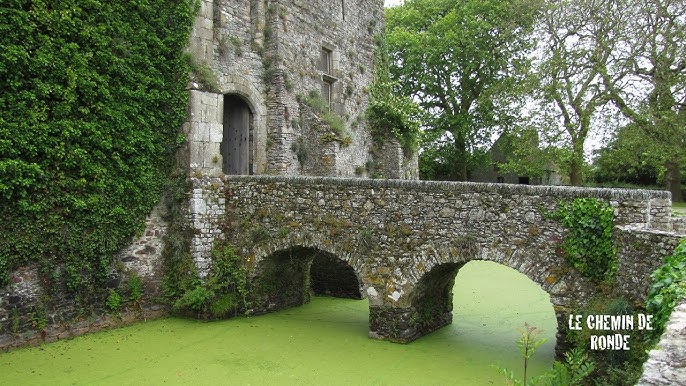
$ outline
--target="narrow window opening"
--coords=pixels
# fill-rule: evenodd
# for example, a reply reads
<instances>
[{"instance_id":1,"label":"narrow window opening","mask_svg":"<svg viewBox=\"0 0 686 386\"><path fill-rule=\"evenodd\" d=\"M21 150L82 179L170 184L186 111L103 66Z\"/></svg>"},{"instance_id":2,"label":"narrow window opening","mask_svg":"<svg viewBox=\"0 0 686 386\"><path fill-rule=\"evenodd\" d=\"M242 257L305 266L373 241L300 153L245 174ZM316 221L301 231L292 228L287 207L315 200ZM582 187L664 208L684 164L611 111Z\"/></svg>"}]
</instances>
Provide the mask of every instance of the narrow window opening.
<instances>
[{"instance_id":1,"label":"narrow window opening","mask_svg":"<svg viewBox=\"0 0 686 386\"><path fill-rule=\"evenodd\" d=\"M331 108L332 96L333 83L327 79L325 78L324 77L322 84L322 98L325 102L327 106L328 110L329 109Z\"/></svg>"},{"instance_id":2,"label":"narrow window opening","mask_svg":"<svg viewBox=\"0 0 686 386\"><path fill-rule=\"evenodd\" d=\"M322 47L320 55L320 69L324 74L328 74L331 75L332 71L332 50Z\"/></svg>"},{"instance_id":3,"label":"narrow window opening","mask_svg":"<svg viewBox=\"0 0 686 386\"><path fill-rule=\"evenodd\" d=\"M338 80L333 75L334 70L333 57L333 50L322 46L320 54L320 70L322 73L322 89L321 91L322 97L328 109L331 109L333 100L334 83Z\"/></svg>"},{"instance_id":4,"label":"narrow window opening","mask_svg":"<svg viewBox=\"0 0 686 386\"><path fill-rule=\"evenodd\" d=\"M345 0L341 0L341 4L342 18L345 22L346 19L345 6Z\"/></svg>"}]
</instances>

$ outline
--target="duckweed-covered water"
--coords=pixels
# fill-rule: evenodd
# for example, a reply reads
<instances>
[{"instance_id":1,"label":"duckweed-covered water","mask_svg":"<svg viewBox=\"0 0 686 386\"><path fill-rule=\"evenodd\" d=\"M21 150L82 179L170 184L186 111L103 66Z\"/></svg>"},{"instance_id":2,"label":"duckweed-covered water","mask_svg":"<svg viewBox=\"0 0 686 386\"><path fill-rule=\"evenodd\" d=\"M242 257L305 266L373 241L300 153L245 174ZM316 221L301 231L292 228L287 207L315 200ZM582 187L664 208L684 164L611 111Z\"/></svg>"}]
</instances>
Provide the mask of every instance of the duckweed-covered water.
<instances>
[{"instance_id":1,"label":"duckweed-covered water","mask_svg":"<svg viewBox=\"0 0 686 386\"><path fill-rule=\"evenodd\" d=\"M326 298L315 298L310 304L268 315L207 323L174 318L153 321L36 347L0 354L0 385L45 384L138 384L323 385L504 385L503 378L492 365L521 370L521 360L514 342L518 336L516 331L525 321L544 329L548 342L540 347L530 366L529 374L539 373L552 365L556 323L549 297L535 283L511 269L489 262L471 262L458 273L454 290L454 324L406 345L368 339L368 301Z\"/></svg>"}]
</instances>

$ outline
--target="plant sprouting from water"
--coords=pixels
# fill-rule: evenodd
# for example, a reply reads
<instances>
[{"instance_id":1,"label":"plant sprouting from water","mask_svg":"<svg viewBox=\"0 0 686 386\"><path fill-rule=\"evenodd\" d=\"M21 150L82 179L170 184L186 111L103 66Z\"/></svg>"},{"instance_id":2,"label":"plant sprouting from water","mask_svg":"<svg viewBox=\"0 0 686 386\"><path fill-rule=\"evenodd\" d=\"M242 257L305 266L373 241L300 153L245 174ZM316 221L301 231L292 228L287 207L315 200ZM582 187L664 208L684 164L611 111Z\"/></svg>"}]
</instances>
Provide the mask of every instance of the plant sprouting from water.
<instances>
[{"instance_id":1,"label":"plant sprouting from water","mask_svg":"<svg viewBox=\"0 0 686 386\"><path fill-rule=\"evenodd\" d=\"M534 386L538 385L553 386L572 386L581 384L581 381L592 373L595 368L594 362L588 358L587 353L582 349L577 347L565 353L565 362L556 361L551 369L542 375L535 377L530 380L527 377L527 373L529 361L540 346L548 340L540 337L543 331L534 326L525 323L523 328L516 329L520 335L516 343L523 360L523 378L519 379L515 376L513 371L505 368L499 368L500 373L506 376L506 385L523 386Z\"/></svg>"}]
</instances>

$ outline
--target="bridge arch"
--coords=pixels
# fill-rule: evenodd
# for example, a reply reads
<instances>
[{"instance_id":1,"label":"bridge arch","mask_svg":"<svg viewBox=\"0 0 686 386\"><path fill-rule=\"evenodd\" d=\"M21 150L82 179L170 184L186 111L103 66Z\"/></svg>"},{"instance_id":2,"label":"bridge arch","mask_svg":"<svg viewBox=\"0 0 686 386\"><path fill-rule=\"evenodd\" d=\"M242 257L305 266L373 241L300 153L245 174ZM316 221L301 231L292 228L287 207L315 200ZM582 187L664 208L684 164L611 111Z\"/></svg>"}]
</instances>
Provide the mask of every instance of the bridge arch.
<instances>
[{"instance_id":1,"label":"bridge arch","mask_svg":"<svg viewBox=\"0 0 686 386\"><path fill-rule=\"evenodd\" d=\"M325 295L359 299L363 297L361 281L357 273L348 261L340 258L335 254L316 247L299 245L295 245L268 253L256 260L256 265L250 279L251 292L252 314L259 314L300 305L308 302L313 295Z\"/></svg>"},{"instance_id":2,"label":"bridge arch","mask_svg":"<svg viewBox=\"0 0 686 386\"><path fill-rule=\"evenodd\" d=\"M371 336L402 342L408 342L423 336L451 323L453 319L453 288L460 269L472 261L490 261L509 268L525 276L550 296L551 307L557 319L556 350L560 355L567 346L564 334L566 330L566 314L575 307L583 304L590 298L586 291L593 288L592 284L575 270L567 266L563 258L559 257L551 265L550 260L543 261L537 257L534 250L520 249L500 251L467 241L441 248L428 248L432 253L423 253L410 276L418 279L405 288L406 301L393 304L386 302L385 307L400 308L392 313L381 313L387 315L394 315L395 321L390 322L390 329L384 328L381 323L373 323L376 327L382 326L381 331L370 331ZM570 288L579 295L575 297L569 297Z\"/></svg>"}]
</instances>

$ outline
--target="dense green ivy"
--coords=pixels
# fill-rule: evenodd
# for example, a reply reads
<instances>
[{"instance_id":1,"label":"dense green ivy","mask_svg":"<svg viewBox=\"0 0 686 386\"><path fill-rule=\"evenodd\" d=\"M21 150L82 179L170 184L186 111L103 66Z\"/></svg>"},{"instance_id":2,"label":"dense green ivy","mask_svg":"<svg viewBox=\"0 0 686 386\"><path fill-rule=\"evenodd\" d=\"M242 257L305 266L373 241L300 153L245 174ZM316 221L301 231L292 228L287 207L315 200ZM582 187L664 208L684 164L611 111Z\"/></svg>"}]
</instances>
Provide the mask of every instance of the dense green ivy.
<instances>
[{"instance_id":1,"label":"dense green ivy","mask_svg":"<svg viewBox=\"0 0 686 386\"><path fill-rule=\"evenodd\" d=\"M652 283L646 303L646 307L649 313L654 315L653 323L654 329L654 339L657 340L664 330L664 328L675 306L681 301L686 298L686 238L683 238L671 256L668 256L665 260L664 264L651 274Z\"/></svg>"},{"instance_id":2,"label":"dense green ivy","mask_svg":"<svg viewBox=\"0 0 686 386\"><path fill-rule=\"evenodd\" d=\"M562 244L562 249L566 260L583 275L596 282L608 281L614 278L617 267L617 257L612 238L614 223L614 210L608 203L592 198L578 198L569 203L562 203L552 217L560 221L567 231Z\"/></svg>"},{"instance_id":3,"label":"dense green ivy","mask_svg":"<svg viewBox=\"0 0 686 386\"><path fill-rule=\"evenodd\" d=\"M180 139L178 130L185 115L187 99L188 58L183 54L196 9L194 0L125 1L84 0L5 0L0 7L0 119L0 219L0 284L6 283L8 272L23 264L37 264L48 283L66 285L69 290L78 292L97 287L106 280L114 254L142 229L143 220L158 200Z\"/></svg>"},{"instance_id":4,"label":"dense green ivy","mask_svg":"<svg viewBox=\"0 0 686 386\"><path fill-rule=\"evenodd\" d=\"M418 118L421 114L419 106L409 97L403 96L396 91L397 83L390 79L388 50L384 34L376 37L378 47L375 57L374 81L370 87L370 99L366 114L369 123L372 136L377 143L382 143L389 137L396 138L403 148L406 155L411 155L418 150L420 135L420 122Z\"/></svg>"}]
</instances>

